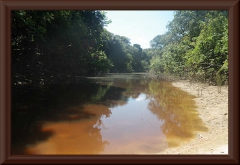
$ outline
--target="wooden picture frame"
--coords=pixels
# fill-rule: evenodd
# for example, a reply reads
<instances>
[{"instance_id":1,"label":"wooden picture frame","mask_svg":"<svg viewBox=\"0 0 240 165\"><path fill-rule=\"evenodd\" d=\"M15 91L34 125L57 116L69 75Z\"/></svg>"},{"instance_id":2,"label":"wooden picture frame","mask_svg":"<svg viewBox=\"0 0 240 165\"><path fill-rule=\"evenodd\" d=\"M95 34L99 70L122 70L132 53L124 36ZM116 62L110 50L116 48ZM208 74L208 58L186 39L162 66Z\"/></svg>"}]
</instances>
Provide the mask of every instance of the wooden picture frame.
<instances>
[{"instance_id":1,"label":"wooden picture frame","mask_svg":"<svg viewBox=\"0 0 240 165\"><path fill-rule=\"evenodd\" d=\"M239 123L238 119L239 113L239 43L239 8L240 4L239 0L170 0L166 1L162 0L106 0L74 0L70 1L66 0L53 0L49 1L45 0L27 0L23 1L19 0L2 0L0 3L0 83L0 163L3 164L91 164L89 163L98 164L121 164L125 163L132 164L203 164L239 164ZM175 155L119 155L109 155L70 156L65 156L51 155L47 156L41 155L11 155L10 149L11 143L11 70L11 10L51 10L80 9L113 10L190 10L228 10L229 14L229 97L228 107L229 113L228 123L229 139L229 155L183 155L179 156Z\"/></svg>"}]
</instances>

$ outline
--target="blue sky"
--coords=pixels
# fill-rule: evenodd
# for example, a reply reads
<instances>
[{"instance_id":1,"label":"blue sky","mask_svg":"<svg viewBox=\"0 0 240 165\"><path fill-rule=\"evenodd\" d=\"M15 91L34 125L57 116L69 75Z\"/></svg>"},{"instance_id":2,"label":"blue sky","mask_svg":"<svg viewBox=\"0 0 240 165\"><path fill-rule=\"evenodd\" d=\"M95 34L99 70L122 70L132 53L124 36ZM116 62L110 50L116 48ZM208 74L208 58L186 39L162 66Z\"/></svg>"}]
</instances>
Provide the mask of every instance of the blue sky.
<instances>
[{"instance_id":1,"label":"blue sky","mask_svg":"<svg viewBox=\"0 0 240 165\"><path fill-rule=\"evenodd\" d=\"M168 22L172 21L174 13L174 11L162 10L161 12L160 10L136 11L137 10L132 11L120 10L122 11L112 10L105 10L107 18L113 22L104 27L110 32L115 34L116 35L124 36L130 39L131 44L140 44L143 49L148 48L150 48L150 42L154 37L158 35L163 34L167 31L166 26Z\"/></svg>"}]
</instances>

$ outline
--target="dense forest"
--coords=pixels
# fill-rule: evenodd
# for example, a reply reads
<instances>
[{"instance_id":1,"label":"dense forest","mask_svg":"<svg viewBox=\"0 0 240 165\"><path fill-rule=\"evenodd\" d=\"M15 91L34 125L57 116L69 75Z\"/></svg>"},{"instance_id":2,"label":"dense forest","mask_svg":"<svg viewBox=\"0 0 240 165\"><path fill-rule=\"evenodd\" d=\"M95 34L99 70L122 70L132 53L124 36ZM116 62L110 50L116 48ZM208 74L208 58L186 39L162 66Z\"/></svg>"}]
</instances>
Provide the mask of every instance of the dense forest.
<instances>
[{"instance_id":1,"label":"dense forest","mask_svg":"<svg viewBox=\"0 0 240 165\"><path fill-rule=\"evenodd\" d=\"M207 82L214 85L228 84L228 12L217 10L213 11L203 10L199 10L195 11L176 11L173 19L167 26L168 30L165 34L156 36L151 42L151 48L144 51L152 57L150 63L150 70L155 74L168 74L195 80L200 81Z\"/></svg>"},{"instance_id":2,"label":"dense forest","mask_svg":"<svg viewBox=\"0 0 240 165\"><path fill-rule=\"evenodd\" d=\"M36 84L43 84L60 82L64 80L72 81L77 76L96 76L108 73L115 73L148 72L154 75L173 75L178 77L191 78L215 84L220 84L227 83L228 77L228 11L209 11L205 10L187 11L175 11L174 18L167 26L168 31L164 34L155 36L151 42L151 48L147 49L142 49L140 44L135 43L131 43L129 38L113 34L104 28L111 22L106 16L106 12L95 10L84 10L74 11L70 10L60 11L48 11L18 10L12 12L12 83L19 84L26 82Z\"/></svg>"}]
</instances>

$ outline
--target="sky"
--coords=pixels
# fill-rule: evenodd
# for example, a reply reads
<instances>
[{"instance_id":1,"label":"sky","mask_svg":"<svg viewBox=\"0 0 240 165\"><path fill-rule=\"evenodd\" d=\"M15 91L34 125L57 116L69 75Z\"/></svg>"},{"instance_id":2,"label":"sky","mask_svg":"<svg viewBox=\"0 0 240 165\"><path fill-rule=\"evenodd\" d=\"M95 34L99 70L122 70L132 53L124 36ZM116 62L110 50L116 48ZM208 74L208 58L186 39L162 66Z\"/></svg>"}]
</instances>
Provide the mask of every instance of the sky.
<instances>
[{"instance_id":1,"label":"sky","mask_svg":"<svg viewBox=\"0 0 240 165\"><path fill-rule=\"evenodd\" d=\"M150 42L155 36L163 34L168 31L167 30L166 25L173 19L174 11L170 11L166 10L162 11L158 10L140 11L135 11L137 10L132 11L120 10L122 11L112 10L105 10L107 18L112 21L112 22L105 27L108 31L116 35L124 36L130 39L131 44L140 44L142 49L150 48Z\"/></svg>"}]
</instances>

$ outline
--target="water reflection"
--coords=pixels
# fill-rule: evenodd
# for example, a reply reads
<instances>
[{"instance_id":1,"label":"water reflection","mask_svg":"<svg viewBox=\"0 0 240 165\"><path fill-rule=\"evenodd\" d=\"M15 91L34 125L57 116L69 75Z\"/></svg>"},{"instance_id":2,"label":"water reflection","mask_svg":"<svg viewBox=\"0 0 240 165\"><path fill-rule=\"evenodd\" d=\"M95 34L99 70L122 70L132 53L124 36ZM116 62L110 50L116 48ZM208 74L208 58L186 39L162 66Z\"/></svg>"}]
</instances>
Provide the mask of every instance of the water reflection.
<instances>
[{"instance_id":1,"label":"water reflection","mask_svg":"<svg viewBox=\"0 0 240 165\"><path fill-rule=\"evenodd\" d=\"M126 154L149 153L154 153L159 152L167 147L166 143L164 143L165 139L165 136L159 128L163 123L163 120L158 120L156 116L151 113L148 109L149 98L147 100L145 94L141 93L137 98L130 97L128 100L128 104L124 106L120 106L111 108L112 113L110 118L103 118L104 127L108 129L101 129L102 125L99 126L103 139L106 139L109 143L105 149L104 154Z\"/></svg>"},{"instance_id":2,"label":"water reflection","mask_svg":"<svg viewBox=\"0 0 240 165\"><path fill-rule=\"evenodd\" d=\"M90 78L77 84L63 85L58 85L46 87L42 93L38 89L22 88L16 89L14 86L12 117L12 154L148 154L157 153L169 147L174 147L189 139L193 138L196 131L207 131L195 110L195 105L192 96L174 87L169 82L162 82L145 79L139 74L130 75L122 74L113 74L106 77L100 77Z\"/></svg>"},{"instance_id":3,"label":"water reflection","mask_svg":"<svg viewBox=\"0 0 240 165\"><path fill-rule=\"evenodd\" d=\"M49 128L49 124L71 123L68 128L68 129L72 128L71 125L73 121L78 121L87 120L91 119L91 122L87 123L88 127L93 127L96 123L100 122L99 120L102 115L110 116L111 112L107 107L100 107L98 113L87 110L86 112L86 104L90 104L93 103L92 98L93 94L97 94L100 86L94 83L82 81L80 84L59 85L49 86L45 86L43 94L42 89L34 88L29 86L23 87L13 87L12 100L12 119L11 154L27 154L31 153L40 154L45 154L41 152L39 153L33 149L34 146L38 146L42 143L46 142L50 139L57 135L56 130L54 129L45 129L46 123ZM112 87L112 89L117 93L121 93L124 89ZM100 139L97 141L102 143ZM98 137L102 136L99 133ZM98 131L95 131L95 135ZM103 144L99 144L100 147ZM60 153L65 151L59 151ZM92 108L96 109L95 106Z\"/></svg>"},{"instance_id":4,"label":"water reflection","mask_svg":"<svg viewBox=\"0 0 240 165\"><path fill-rule=\"evenodd\" d=\"M160 127L165 135L166 135L169 147L174 147L180 145L181 143L194 137L195 131L207 131L207 128L204 126L195 109L196 107L193 100L194 96L187 93L174 87L170 83L164 82L149 82L149 89L154 98L152 97L148 107L151 112L157 116L160 120L164 120L164 124Z\"/></svg>"},{"instance_id":5,"label":"water reflection","mask_svg":"<svg viewBox=\"0 0 240 165\"><path fill-rule=\"evenodd\" d=\"M75 119L79 116L84 119L78 120L55 122L48 122L43 125L42 129L43 133L44 131L51 131L55 133L53 135L43 142L33 145L29 145L26 149L27 154L97 154L104 151L105 146L108 142L102 140L101 131L98 126L103 124L100 118L105 113L105 117L109 117L109 110L107 107L100 105L84 105L83 110L79 109L74 111L80 111L72 118Z\"/></svg>"}]
</instances>

